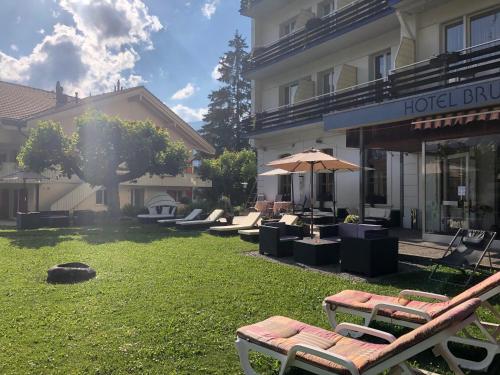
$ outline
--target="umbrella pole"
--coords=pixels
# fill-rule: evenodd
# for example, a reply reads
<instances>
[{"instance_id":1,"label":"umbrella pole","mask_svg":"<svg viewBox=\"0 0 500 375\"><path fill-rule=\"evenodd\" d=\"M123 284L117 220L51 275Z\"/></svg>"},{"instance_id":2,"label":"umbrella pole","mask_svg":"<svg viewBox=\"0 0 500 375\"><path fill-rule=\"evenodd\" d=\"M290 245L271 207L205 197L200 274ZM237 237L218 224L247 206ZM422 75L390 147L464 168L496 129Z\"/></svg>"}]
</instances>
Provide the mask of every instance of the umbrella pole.
<instances>
[{"instance_id":1,"label":"umbrella pole","mask_svg":"<svg viewBox=\"0 0 500 375\"><path fill-rule=\"evenodd\" d=\"M336 197L335 184L336 186L335 179L335 170L332 170L332 194L333 212L333 224L335 224L337 223L336 210Z\"/></svg>"},{"instance_id":2,"label":"umbrella pole","mask_svg":"<svg viewBox=\"0 0 500 375\"><path fill-rule=\"evenodd\" d=\"M310 236L312 240L313 238L313 223L314 211L313 213L314 205L313 201L314 199L314 165L311 161L310 163L311 179L311 192L310 197L311 195L310 208L311 212L310 216L311 221L310 226Z\"/></svg>"},{"instance_id":3,"label":"umbrella pole","mask_svg":"<svg viewBox=\"0 0 500 375\"><path fill-rule=\"evenodd\" d=\"M294 203L294 178L293 174L290 174L291 178L291 198L292 210L292 214L295 214Z\"/></svg>"}]
</instances>

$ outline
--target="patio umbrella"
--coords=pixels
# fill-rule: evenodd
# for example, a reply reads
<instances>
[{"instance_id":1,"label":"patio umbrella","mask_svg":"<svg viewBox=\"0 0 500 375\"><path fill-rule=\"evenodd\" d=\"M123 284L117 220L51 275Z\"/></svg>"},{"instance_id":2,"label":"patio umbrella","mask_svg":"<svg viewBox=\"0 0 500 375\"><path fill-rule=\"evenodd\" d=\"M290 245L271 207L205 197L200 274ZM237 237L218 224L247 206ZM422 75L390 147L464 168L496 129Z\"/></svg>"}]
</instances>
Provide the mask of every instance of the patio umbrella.
<instances>
[{"instance_id":1,"label":"patio umbrella","mask_svg":"<svg viewBox=\"0 0 500 375\"><path fill-rule=\"evenodd\" d=\"M26 184L28 180L35 181L39 184L43 180L48 180L49 178L38 173L32 171L26 170L20 170L13 173L0 177L0 181L18 181L23 183L23 190L25 195L27 190ZM38 195L36 204L38 210ZM19 200L18 203L19 206Z\"/></svg>"},{"instance_id":2,"label":"patio umbrella","mask_svg":"<svg viewBox=\"0 0 500 375\"><path fill-rule=\"evenodd\" d=\"M313 211L314 199L314 172L325 170L329 170L333 172L341 170L348 171L358 171L360 167L352 163L339 159L315 149L311 149L300 153L296 154L268 163L267 165L273 167L283 169L290 172L305 172L309 171L311 174L311 178L310 182L311 186L311 197L310 201L311 219L311 238L313 238L313 221L314 215ZM332 195L333 198L334 191Z\"/></svg>"},{"instance_id":3,"label":"patio umbrella","mask_svg":"<svg viewBox=\"0 0 500 375\"><path fill-rule=\"evenodd\" d=\"M286 170L278 168L259 174L259 176L274 176L289 175L293 173ZM291 197L292 209L292 213L294 213L294 189L293 176L291 179ZM302 173L300 172L295 172L298 173Z\"/></svg>"}]
</instances>

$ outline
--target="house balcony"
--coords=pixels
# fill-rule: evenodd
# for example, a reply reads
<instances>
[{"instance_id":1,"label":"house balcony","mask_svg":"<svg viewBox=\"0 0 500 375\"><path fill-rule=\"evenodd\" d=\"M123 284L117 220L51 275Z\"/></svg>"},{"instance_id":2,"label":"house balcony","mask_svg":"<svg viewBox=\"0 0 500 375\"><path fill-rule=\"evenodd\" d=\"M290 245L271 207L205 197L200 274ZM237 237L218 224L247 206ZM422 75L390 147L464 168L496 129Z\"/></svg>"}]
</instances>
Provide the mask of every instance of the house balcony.
<instances>
[{"instance_id":1,"label":"house balcony","mask_svg":"<svg viewBox=\"0 0 500 375\"><path fill-rule=\"evenodd\" d=\"M255 114L245 120L249 128L254 130L248 135L253 136L257 134L321 122L324 116L330 114L402 99L482 81L494 80L500 77L500 39L492 42L469 48L459 52L442 54L392 71L387 78L373 81L351 87L328 94L301 101L291 106L285 106ZM433 98L436 102L435 107L439 106L438 98ZM494 96L499 95L495 90ZM459 111L458 106L454 111Z\"/></svg>"},{"instance_id":2,"label":"house balcony","mask_svg":"<svg viewBox=\"0 0 500 375\"><path fill-rule=\"evenodd\" d=\"M389 4L387 0L358 0L322 18L312 18L308 20L305 26L286 36L265 46L256 46L246 70L247 77L254 79L260 77L257 71L265 70L272 65L283 60L295 60L295 66L303 63L299 56L306 56L306 62L339 49L347 47L372 35L380 35L399 26L396 16L392 17L391 21L384 20L385 17L394 14L394 10ZM259 0L259 3L265 1ZM308 51L307 55L303 54Z\"/></svg>"}]
</instances>

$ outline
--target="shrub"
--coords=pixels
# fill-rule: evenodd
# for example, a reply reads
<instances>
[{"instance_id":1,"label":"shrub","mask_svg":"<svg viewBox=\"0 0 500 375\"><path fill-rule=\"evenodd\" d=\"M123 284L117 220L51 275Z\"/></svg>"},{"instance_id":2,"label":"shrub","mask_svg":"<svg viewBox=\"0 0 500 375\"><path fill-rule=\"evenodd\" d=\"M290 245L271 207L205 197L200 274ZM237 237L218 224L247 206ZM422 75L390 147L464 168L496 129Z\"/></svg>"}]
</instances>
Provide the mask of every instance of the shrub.
<instances>
[{"instance_id":1,"label":"shrub","mask_svg":"<svg viewBox=\"0 0 500 375\"><path fill-rule=\"evenodd\" d=\"M148 212L148 210L147 209L143 207L141 208L135 207L130 204L125 204L122 208L122 215L128 217L135 217L140 214L147 214Z\"/></svg>"},{"instance_id":2,"label":"shrub","mask_svg":"<svg viewBox=\"0 0 500 375\"><path fill-rule=\"evenodd\" d=\"M359 216L357 215L351 215L353 214L349 215L345 218L344 223L349 223L358 224L359 222Z\"/></svg>"}]
</instances>

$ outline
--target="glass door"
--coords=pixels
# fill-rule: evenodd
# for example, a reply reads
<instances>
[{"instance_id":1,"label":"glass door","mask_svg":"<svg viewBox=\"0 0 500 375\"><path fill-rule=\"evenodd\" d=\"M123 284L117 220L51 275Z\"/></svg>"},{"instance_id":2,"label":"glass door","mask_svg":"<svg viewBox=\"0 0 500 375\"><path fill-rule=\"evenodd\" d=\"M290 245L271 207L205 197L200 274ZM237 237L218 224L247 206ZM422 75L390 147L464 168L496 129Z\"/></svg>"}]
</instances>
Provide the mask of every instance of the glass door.
<instances>
[{"instance_id":1,"label":"glass door","mask_svg":"<svg viewBox=\"0 0 500 375\"><path fill-rule=\"evenodd\" d=\"M468 228L469 224L469 201L470 187L468 175L469 169L469 153L463 153L459 154L452 154L443 159L443 170L444 174L443 179L442 224L444 226L443 231L446 232L460 228Z\"/></svg>"}]
</instances>

